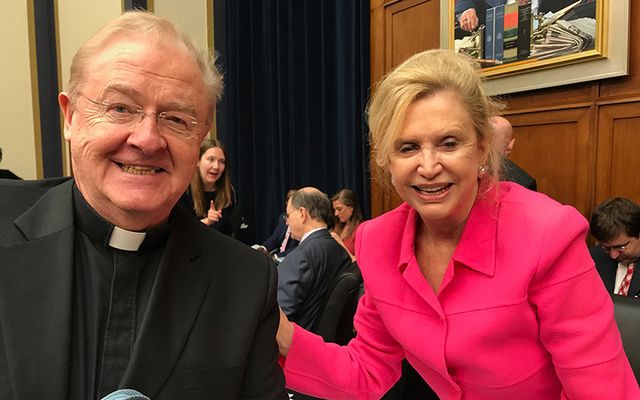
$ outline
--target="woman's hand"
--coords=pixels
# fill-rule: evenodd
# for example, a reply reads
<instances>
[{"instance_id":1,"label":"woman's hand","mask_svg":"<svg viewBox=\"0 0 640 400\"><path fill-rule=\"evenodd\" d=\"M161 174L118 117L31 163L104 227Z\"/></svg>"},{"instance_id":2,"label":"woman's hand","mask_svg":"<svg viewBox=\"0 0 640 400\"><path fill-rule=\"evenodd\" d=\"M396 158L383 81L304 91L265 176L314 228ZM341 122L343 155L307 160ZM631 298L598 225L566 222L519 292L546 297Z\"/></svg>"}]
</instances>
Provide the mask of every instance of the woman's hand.
<instances>
[{"instance_id":1,"label":"woman's hand","mask_svg":"<svg viewBox=\"0 0 640 400\"><path fill-rule=\"evenodd\" d=\"M294 327L282 310L279 307L280 317L278 331L277 330L276 338L279 349L280 355L286 357L288 353L292 340Z\"/></svg>"},{"instance_id":2,"label":"woman's hand","mask_svg":"<svg viewBox=\"0 0 640 400\"><path fill-rule=\"evenodd\" d=\"M222 210L216 210L215 205L213 199L210 203L210 207L205 218L201 219L201 222L207 225L210 225L214 223L219 221L222 215Z\"/></svg>"}]
</instances>

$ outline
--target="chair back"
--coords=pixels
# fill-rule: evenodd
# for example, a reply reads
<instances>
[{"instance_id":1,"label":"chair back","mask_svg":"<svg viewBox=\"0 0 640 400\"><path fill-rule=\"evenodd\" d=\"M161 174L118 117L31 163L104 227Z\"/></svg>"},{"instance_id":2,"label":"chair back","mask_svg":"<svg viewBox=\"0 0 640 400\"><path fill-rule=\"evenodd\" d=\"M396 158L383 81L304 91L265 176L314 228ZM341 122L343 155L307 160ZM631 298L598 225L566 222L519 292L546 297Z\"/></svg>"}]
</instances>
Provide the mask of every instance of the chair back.
<instances>
[{"instance_id":1,"label":"chair back","mask_svg":"<svg viewBox=\"0 0 640 400\"><path fill-rule=\"evenodd\" d=\"M358 298L358 294L362 285L362 276L357 265L354 261L338 274L327 296L323 309L313 330L313 332L322 336L325 341L336 343L343 345L347 343L354 337L353 324L353 320L357 306Z\"/></svg>"},{"instance_id":2,"label":"chair back","mask_svg":"<svg viewBox=\"0 0 640 400\"><path fill-rule=\"evenodd\" d=\"M624 349L637 380L640 382L640 299L626 296L612 295L614 306L615 319L619 329Z\"/></svg>"}]
</instances>

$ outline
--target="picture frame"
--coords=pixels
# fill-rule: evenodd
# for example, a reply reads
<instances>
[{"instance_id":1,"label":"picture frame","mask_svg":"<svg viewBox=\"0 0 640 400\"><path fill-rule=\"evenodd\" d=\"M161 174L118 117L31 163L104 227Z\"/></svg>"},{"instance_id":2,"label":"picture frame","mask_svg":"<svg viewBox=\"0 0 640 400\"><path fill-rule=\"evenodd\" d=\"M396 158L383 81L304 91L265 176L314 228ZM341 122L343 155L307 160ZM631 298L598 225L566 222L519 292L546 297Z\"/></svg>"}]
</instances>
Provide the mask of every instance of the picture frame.
<instances>
[{"instance_id":1,"label":"picture frame","mask_svg":"<svg viewBox=\"0 0 640 400\"><path fill-rule=\"evenodd\" d=\"M528 57L496 65L485 66L482 70L486 78L486 87L489 94L497 95L544 88L606 78L628 74L629 0L615 0L615 8L610 0L597 0L587 2L593 5L592 10L595 16L595 28L592 46L566 54L548 54L544 57ZM455 12L455 0L440 0L440 44L442 48L455 49L456 24L459 33L461 23ZM477 51L471 55L482 60L487 53L482 49L482 58ZM534 44L542 43L538 34ZM542 29L535 30L532 23L532 31L540 33ZM542 47L531 45L530 50ZM475 45L480 41L475 37ZM564 26L568 25L564 22L560 22Z\"/></svg>"}]
</instances>

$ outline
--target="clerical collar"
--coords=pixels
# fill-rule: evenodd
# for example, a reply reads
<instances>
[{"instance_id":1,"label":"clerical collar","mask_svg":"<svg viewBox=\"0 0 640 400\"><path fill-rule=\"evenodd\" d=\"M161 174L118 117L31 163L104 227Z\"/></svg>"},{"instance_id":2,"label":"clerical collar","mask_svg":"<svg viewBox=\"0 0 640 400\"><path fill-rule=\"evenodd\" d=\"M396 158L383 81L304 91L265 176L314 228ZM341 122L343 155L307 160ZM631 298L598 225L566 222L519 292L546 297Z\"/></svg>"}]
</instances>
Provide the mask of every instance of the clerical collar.
<instances>
[{"instance_id":1,"label":"clerical collar","mask_svg":"<svg viewBox=\"0 0 640 400\"><path fill-rule=\"evenodd\" d=\"M77 227L87 235L92 242L104 246L126 251L135 251L144 252L153 250L163 245L166 241L169 233L172 217L169 217L169 222L161 225L145 232L135 232L126 230L115 226L100 216L86 201L75 184L73 187L73 204L75 223Z\"/></svg>"},{"instance_id":2,"label":"clerical collar","mask_svg":"<svg viewBox=\"0 0 640 400\"><path fill-rule=\"evenodd\" d=\"M131 251L137 251L143 242L145 238L146 234L145 232L136 232L127 230L114 226L111 232L109 240L109 246L120 250Z\"/></svg>"}]
</instances>

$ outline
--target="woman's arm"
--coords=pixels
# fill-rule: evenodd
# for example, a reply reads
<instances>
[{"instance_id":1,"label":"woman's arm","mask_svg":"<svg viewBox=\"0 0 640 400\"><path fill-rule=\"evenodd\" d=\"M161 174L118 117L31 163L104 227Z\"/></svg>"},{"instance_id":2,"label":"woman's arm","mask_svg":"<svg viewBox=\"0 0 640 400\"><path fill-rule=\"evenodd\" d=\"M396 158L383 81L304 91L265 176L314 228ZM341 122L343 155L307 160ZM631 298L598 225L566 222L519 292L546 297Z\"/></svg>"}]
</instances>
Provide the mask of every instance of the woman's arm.
<instances>
[{"instance_id":1,"label":"woman's arm","mask_svg":"<svg viewBox=\"0 0 640 400\"><path fill-rule=\"evenodd\" d=\"M285 374L288 388L320 398L369 400L380 399L399 378L401 373L401 363L405 353L402 348L388 333L373 304L365 294L361 300L354 321L354 326L358 334L346 347L331 343L325 343L320 336L309 332L286 320L286 316L281 313L281 317L277 340L281 355L286 356L283 367Z\"/></svg>"},{"instance_id":2,"label":"woman's arm","mask_svg":"<svg viewBox=\"0 0 640 400\"><path fill-rule=\"evenodd\" d=\"M563 386L563 399L640 399L640 391L623 349L613 314L612 302L597 273L585 243L587 224L583 217L572 207L561 207L555 214L549 216L546 232L540 246L540 260L529 290L529 300L536 308L540 326L540 339L551 356L558 376Z\"/></svg>"}]
</instances>

